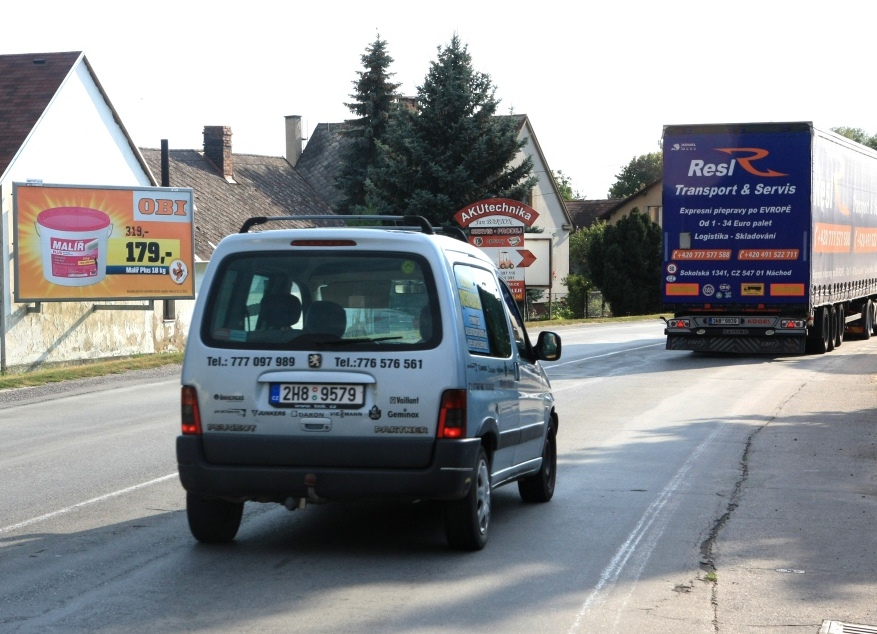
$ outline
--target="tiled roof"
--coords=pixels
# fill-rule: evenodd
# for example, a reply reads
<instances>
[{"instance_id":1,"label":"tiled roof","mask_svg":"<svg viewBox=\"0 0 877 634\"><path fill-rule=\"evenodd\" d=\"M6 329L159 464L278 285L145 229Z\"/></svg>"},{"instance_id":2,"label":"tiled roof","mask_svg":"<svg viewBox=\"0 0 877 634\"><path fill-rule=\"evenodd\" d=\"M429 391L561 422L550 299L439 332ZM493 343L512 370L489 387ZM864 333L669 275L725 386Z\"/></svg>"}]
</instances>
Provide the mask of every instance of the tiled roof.
<instances>
[{"instance_id":1,"label":"tiled roof","mask_svg":"<svg viewBox=\"0 0 877 634\"><path fill-rule=\"evenodd\" d=\"M241 154L233 154L234 182L230 184L200 150L169 150L169 173L170 187L193 187L195 204L195 253L200 260L209 260L215 247L223 237L238 231L246 219L255 216L269 216L331 214L331 209L284 158ZM157 149L140 149L154 175L161 175L161 151Z\"/></svg>"},{"instance_id":2,"label":"tiled roof","mask_svg":"<svg viewBox=\"0 0 877 634\"><path fill-rule=\"evenodd\" d=\"M0 55L0 176L4 173L34 127L81 55L81 52Z\"/></svg>"},{"instance_id":3,"label":"tiled roof","mask_svg":"<svg viewBox=\"0 0 877 634\"><path fill-rule=\"evenodd\" d=\"M319 194L328 204L334 207L342 201L343 196L340 190L336 187L335 180L341 166L343 153L347 146L351 143L351 139L343 135L346 125L342 123L319 123L312 132L302 153L294 168Z\"/></svg>"},{"instance_id":4,"label":"tiled roof","mask_svg":"<svg viewBox=\"0 0 877 634\"><path fill-rule=\"evenodd\" d=\"M565 203L570 216L576 229L587 228L591 226L606 213L620 203L624 199L601 199L599 200L582 200L566 201Z\"/></svg>"}]
</instances>

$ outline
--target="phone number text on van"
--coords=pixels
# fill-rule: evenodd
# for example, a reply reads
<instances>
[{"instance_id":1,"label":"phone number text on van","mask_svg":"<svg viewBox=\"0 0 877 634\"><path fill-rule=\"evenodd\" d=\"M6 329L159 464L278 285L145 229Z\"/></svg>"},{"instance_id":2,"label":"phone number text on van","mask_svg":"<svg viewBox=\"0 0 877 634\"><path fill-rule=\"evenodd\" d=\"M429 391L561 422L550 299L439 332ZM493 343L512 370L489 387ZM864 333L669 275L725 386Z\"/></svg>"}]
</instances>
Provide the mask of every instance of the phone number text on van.
<instances>
[{"instance_id":1,"label":"phone number text on van","mask_svg":"<svg viewBox=\"0 0 877 634\"><path fill-rule=\"evenodd\" d=\"M399 369L413 369L418 370L423 368L423 363L421 359L376 358L364 357L346 357L335 359L335 367L346 368L366 368Z\"/></svg>"}]
</instances>

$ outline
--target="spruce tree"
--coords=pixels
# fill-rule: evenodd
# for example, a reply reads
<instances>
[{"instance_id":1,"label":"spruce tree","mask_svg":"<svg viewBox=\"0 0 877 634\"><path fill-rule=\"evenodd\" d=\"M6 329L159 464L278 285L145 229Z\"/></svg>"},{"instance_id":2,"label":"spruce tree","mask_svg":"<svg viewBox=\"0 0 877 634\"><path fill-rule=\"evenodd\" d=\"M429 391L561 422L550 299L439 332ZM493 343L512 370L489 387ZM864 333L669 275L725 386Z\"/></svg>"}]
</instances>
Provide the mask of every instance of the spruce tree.
<instances>
[{"instance_id":1,"label":"spruce tree","mask_svg":"<svg viewBox=\"0 0 877 634\"><path fill-rule=\"evenodd\" d=\"M344 197L335 210L343 214L356 214L365 212L366 195L365 184L369 167L375 163L377 152L377 143L385 134L396 101L399 84L389 81L393 74L388 70L394 59L387 53L387 42L378 35L375 41L366 47L366 52L360 57L365 70L358 72L359 79L353 82L356 91L350 95L353 101L345 104L357 118L346 120L344 134L350 141L342 155L342 161L335 183Z\"/></svg>"},{"instance_id":2,"label":"spruce tree","mask_svg":"<svg viewBox=\"0 0 877 634\"><path fill-rule=\"evenodd\" d=\"M594 284L600 290L616 316L646 314L660 311L662 306L661 285L661 228L635 207L630 214L622 218L614 225L606 225L602 230L591 235L587 247L587 266Z\"/></svg>"},{"instance_id":3,"label":"spruce tree","mask_svg":"<svg viewBox=\"0 0 877 634\"><path fill-rule=\"evenodd\" d=\"M418 87L418 111L400 110L395 113L380 148L379 162L369 173L367 202L380 213L422 215L438 226L449 224L454 213L466 205L484 198L501 197L525 201L537 179L532 174L533 161L530 156L515 165L516 155L527 142L516 138L521 118L513 116L496 116L498 101L489 75L474 70L468 49L455 34L447 48L439 47L438 59L433 62L423 84Z\"/></svg>"}]
</instances>

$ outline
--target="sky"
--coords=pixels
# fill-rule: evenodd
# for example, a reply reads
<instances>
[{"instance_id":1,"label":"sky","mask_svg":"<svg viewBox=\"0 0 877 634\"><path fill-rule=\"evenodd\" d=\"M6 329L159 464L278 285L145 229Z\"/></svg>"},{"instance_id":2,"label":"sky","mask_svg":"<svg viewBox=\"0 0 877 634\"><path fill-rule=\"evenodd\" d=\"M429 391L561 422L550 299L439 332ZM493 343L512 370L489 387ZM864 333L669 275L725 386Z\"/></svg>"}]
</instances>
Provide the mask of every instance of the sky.
<instances>
[{"instance_id":1,"label":"sky","mask_svg":"<svg viewBox=\"0 0 877 634\"><path fill-rule=\"evenodd\" d=\"M447 0L437 3L379 0L206 2L158 0L132 4L99 0L6 0L1 12L0 54L83 51L137 147L157 148L165 138L171 149L202 148L204 125L231 126L234 152L278 156L285 155L284 116L300 114L306 136L318 124L354 118L348 107L366 48L380 36L394 62L389 68L403 95L415 96L434 61L456 33L467 47L475 70L490 75L499 103L498 114L526 114L551 171L565 174L579 198L603 199L619 173L634 157L659 150L664 125L761 121L811 121L823 129L849 125L877 135L871 67L876 54L871 35L877 9L873 0L810 2L779 0L736 0L732 3L680 0L530 1L488 2Z\"/></svg>"}]
</instances>

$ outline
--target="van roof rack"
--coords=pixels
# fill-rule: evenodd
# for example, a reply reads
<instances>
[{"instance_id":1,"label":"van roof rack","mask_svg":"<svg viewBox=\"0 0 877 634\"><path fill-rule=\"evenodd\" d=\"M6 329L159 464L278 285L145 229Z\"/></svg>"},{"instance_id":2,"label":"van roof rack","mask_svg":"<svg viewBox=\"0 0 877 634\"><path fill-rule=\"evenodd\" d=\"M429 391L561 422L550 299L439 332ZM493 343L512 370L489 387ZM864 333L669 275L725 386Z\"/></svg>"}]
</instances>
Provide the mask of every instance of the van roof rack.
<instances>
[{"instance_id":1,"label":"van roof rack","mask_svg":"<svg viewBox=\"0 0 877 634\"><path fill-rule=\"evenodd\" d=\"M426 235L435 235L437 230L446 235L468 243L466 235L460 228L451 226L434 228L426 218L418 215L325 215L267 216L251 217L246 220L241 227L239 233L247 233L255 226L276 221L329 221L344 222L346 226L355 221L374 223L378 221L379 225L365 225L365 228L387 228L385 223L390 222L398 223L392 226L397 228L408 229L415 228Z\"/></svg>"}]
</instances>

